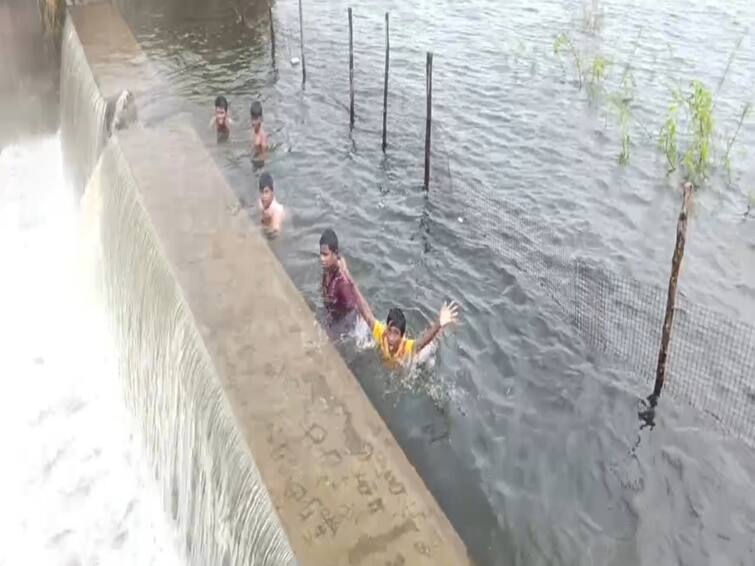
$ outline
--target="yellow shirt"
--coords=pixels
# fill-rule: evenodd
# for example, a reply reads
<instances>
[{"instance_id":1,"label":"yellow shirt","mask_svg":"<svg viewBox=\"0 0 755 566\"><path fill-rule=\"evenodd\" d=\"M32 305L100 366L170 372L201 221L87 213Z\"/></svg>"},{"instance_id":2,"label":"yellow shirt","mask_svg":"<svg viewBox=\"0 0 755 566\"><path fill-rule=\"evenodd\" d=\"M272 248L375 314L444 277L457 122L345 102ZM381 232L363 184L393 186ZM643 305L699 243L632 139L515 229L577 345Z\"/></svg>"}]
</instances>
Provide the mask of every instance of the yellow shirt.
<instances>
[{"instance_id":1,"label":"yellow shirt","mask_svg":"<svg viewBox=\"0 0 755 566\"><path fill-rule=\"evenodd\" d=\"M385 362L392 364L405 364L410 361L414 352L415 341L403 338L395 353L391 352L385 335L386 327L383 323L376 321L372 330L372 336L377 346L380 351Z\"/></svg>"}]
</instances>

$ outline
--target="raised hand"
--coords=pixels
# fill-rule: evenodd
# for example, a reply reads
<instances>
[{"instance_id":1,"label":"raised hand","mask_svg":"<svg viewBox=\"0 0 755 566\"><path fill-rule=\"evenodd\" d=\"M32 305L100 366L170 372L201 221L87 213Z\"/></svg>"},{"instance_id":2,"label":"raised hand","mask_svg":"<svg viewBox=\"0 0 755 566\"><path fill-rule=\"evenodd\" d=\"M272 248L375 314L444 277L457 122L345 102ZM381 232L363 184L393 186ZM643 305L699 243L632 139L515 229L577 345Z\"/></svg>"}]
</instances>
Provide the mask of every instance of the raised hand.
<instances>
[{"instance_id":1,"label":"raised hand","mask_svg":"<svg viewBox=\"0 0 755 566\"><path fill-rule=\"evenodd\" d=\"M449 303L444 303L440 311L439 320L440 327L443 328L453 323L457 322L458 318L458 305L454 300Z\"/></svg>"}]
</instances>

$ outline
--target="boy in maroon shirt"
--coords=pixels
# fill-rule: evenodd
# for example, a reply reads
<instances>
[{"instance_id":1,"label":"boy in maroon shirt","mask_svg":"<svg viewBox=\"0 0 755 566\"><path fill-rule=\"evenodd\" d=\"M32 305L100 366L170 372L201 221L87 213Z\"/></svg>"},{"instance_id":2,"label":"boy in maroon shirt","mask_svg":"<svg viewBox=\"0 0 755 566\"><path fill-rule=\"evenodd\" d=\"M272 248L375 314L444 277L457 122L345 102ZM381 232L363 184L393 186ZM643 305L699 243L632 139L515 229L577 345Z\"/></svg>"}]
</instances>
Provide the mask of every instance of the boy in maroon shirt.
<instances>
[{"instance_id":1,"label":"boy in maroon shirt","mask_svg":"<svg viewBox=\"0 0 755 566\"><path fill-rule=\"evenodd\" d=\"M323 270L321 284L321 289L326 313L328 330L333 330L336 335L351 332L357 320L356 313L357 304L353 284L348 276L342 272L339 251L339 243L336 233L328 227L322 234L320 240L320 260Z\"/></svg>"}]
</instances>

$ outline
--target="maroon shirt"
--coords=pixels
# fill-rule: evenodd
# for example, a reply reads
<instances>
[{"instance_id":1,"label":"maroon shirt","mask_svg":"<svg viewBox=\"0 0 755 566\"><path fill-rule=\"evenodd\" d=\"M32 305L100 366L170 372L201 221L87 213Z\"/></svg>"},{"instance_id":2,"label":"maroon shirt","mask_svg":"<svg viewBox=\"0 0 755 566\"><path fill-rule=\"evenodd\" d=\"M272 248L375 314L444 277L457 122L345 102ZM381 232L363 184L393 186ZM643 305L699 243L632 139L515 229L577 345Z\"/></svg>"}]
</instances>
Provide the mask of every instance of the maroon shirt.
<instances>
[{"instance_id":1,"label":"maroon shirt","mask_svg":"<svg viewBox=\"0 0 755 566\"><path fill-rule=\"evenodd\" d=\"M332 274L323 271L322 282L322 290L325 307L329 317L332 322L338 321L342 319L356 308L356 297L352 282L337 268Z\"/></svg>"}]
</instances>

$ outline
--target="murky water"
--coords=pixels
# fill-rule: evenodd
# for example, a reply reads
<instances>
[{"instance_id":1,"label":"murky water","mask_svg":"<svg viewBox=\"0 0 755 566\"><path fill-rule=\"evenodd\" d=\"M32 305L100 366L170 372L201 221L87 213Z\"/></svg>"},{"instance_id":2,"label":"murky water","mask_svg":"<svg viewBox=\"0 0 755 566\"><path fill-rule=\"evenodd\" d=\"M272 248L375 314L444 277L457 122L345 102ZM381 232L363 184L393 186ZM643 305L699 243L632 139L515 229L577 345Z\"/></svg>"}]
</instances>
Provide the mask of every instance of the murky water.
<instances>
[{"instance_id":1,"label":"murky water","mask_svg":"<svg viewBox=\"0 0 755 566\"><path fill-rule=\"evenodd\" d=\"M345 2L305 2L308 78L306 91L287 59L296 54L296 2L280 2L275 8L279 42L276 70L271 65L264 5L244 11L251 29L237 24L230 2L122 2L145 49L171 89L143 101L147 124L156 127L179 108L192 111L197 128L205 129L215 94L226 93L240 122L230 145L212 149L244 201L253 201L255 180L247 149L249 100L262 98L274 149L267 164L294 219L284 237L273 245L296 283L316 307L318 300L317 236L325 225L336 226L353 270L379 313L395 302L408 307L415 332L446 296L459 298L464 306L464 323L444 341L437 371L413 393L393 384L368 353L343 349L360 380L481 564L751 564L755 558L755 458L741 442L717 431L704 417L668 399L653 431L637 431L636 402L648 384L601 366L541 292L527 287L496 248L496 235L482 239L471 229L481 204L514 203L539 230L544 246L573 248L637 279L663 282L676 206L651 143L636 129L629 168L617 168L618 136L610 118L591 108L550 54L555 34L575 29L582 46L626 61L641 30L643 41L635 56L640 120L656 124L669 95L666 82L698 77L715 85L738 38L755 19L749 3L640 4L522 3L355 3L358 128L348 132ZM72 272L77 225L75 203L62 175L57 138L4 148L0 158L3 275L0 331L7 346L1 369L10 386L2 404L2 438L17 466L4 467L0 494L14 514L3 514L1 563L177 563L171 542L115 384L102 378L112 373L107 344ZM733 190L718 179L696 216L683 288L692 299L746 320L754 313L753 222L740 222L744 193L754 177L745 155L734 159ZM420 192L425 49L435 50L436 182L429 201ZM753 86L753 36L747 33L723 85L719 105L723 116L733 117ZM383 10L392 10L393 42L389 154L379 153ZM748 123L740 136L742 147L753 147L753 127Z\"/></svg>"},{"instance_id":2,"label":"murky water","mask_svg":"<svg viewBox=\"0 0 755 566\"><path fill-rule=\"evenodd\" d=\"M754 96L755 10L750 2L594 2L384 2L304 0L308 79L303 90L299 70L287 61L298 54L297 2L287 0L276 3L277 60L272 66L265 5L248 5L243 23L231 3L122 0L123 10L148 56L171 90L142 101L146 122L155 128L178 108L189 110L244 203L254 203L256 178L249 156L249 102L262 99L267 130L275 147L265 165L275 177L280 200L294 213L284 237L272 244L294 281L316 309L318 302L317 238L324 227L335 226L360 286L381 316L393 303L408 307L415 333L448 296L462 301L463 324L443 341L437 372L414 393L395 386L369 353L343 349L355 373L481 564L749 564L755 560L755 456L743 443L718 431L704 416L668 398L653 430L638 430L637 401L650 387L633 375L606 369L542 293L518 277L500 248L499 236L470 229L479 214L518 209L543 248L577 252L636 280L665 283L678 201L645 127L657 129L670 98L670 85L698 79L717 86L739 37L745 34L716 99L723 130L731 132L742 104ZM755 171L741 149L755 147L755 131L750 120L741 131L730 184L716 173L710 191L700 199L691 232L682 289L692 300L746 321L755 315L755 223L742 220L746 192L755 187ZM584 53L602 53L618 67L630 60L636 83L630 164L617 166L620 136L615 117L592 105L553 55L553 39L561 32L571 33ZM424 51L435 51L435 140L434 188L428 200L421 191L424 118ZM384 11L390 10L392 35L389 152L380 153ZM238 123L230 144L215 147L207 125L215 95L226 94ZM357 128L348 131L347 5L354 8L357 99ZM606 90L616 90L619 72L606 78Z\"/></svg>"},{"instance_id":3,"label":"murky water","mask_svg":"<svg viewBox=\"0 0 755 566\"><path fill-rule=\"evenodd\" d=\"M0 439L4 455L0 475L0 498L4 502L0 520L0 564L93 565L147 564L172 566L180 564L172 529L164 513L131 416L126 410L101 310L82 272L78 195L65 181L59 136L48 134L6 146L0 154L0 256L3 268L0 283L0 341L3 345L0 366L4 390L0 400Z\"/></svg>"}]
</instances>

